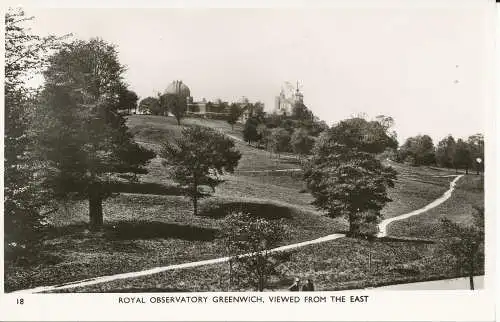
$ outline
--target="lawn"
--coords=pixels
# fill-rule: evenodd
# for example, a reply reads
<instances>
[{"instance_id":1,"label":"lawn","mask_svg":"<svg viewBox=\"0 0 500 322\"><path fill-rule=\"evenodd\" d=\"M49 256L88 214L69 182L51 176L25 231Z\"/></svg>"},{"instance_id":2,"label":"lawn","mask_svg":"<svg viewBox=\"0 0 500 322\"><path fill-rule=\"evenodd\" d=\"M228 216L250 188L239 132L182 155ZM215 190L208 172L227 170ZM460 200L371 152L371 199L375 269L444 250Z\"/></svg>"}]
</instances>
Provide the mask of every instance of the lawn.
<instances>
[{"instance_id":1,"label":"lawn","mask_svg":"<svg viewBox=\"0 0 500 322\"><path fill-rule=\"evenodd\" d=\"M275 202L263 202L259 200L217 196L203 200L200 205L200 216L193 216L190 202L184 196L171 196L135 194L123 193L105 201L103 209L106 223L102 232L95 233L87 231L87 211L86 202L69 203L50 217L51 228L45 234L43 252L29 262L10 263L6 265L5 284L6 291L45 285L57 284L92 277L127 272L167 265L220 257L222 250L219 237L220 229L226 213L233 211L241 211L273 219L284 218L290 234L282 241L282 245L317 238L345 228L343 222L312 213L291 205Z\"/></svg>"},{"instance_id":2,"label":"lawn","mask_svg":"<svg viewBox=\"0 0 500 322\"><path fill-rule=\"evenodd\" d=\"M291 252L291 260L284 264L281 271L282 276L273 278L267 290L284 291L292 282L294 278L298 277L302 280L312 278L318 291L328 291L365 288L400 283L439 279L464 276L459 270L455 269L452 258L443 254L441 244L430 244L419 242L392 242L378 241L371 244L364 240L348 238L344 238L332 241L304 247ZM169 271L149 276L115 281L73 289L71 292L130 292L140 290L144 292L148 291L165 292L174 290L181 291L193 291L202 292L207 291L246 290L235 287L229 288L228 263L186 269ZM367 265L370 250L372 254L371 268Z\"/></svg>"},{"instance_id":3,"label":"lawn","mask_svg":"<svg viewBox=\"0 0 500 322\"><path fill-rule=\"evenodd\" d=\"M481 177L476 175L467 175L459 180L456 189L450 198L442 204L435 208L430 210L424 214L412 217L402 221L395 222L389 226L389 234L396 236L425 237L426 238L439 238L443 235L440 226L441 218L445 217L457 223L468 225L472 224L473 213L477 210L473 208L479 206L484 206L484 192L481 186Z\"/></svg>"},{"instance_id":4,"label":"lawn","mask_svg":"<svg viewBox=\"0 0 500 322\"><path fill-rule=\"evenodd\" d=\"M102 232L94 233L87 230L87 201L61 203L60 209L51 216L41 252L24 262L5 262L5 290L9 291L43 285L50 285L93 277L140 270L161 266L208 259L223 256L219 235L225 214L235 211L248 212L256 216L284 219L289 232L283 240L282 245L309 240L346 230L346 220L329 218L311 205L312 196L305 191L300 172L275 172L276 169L295 169L300 166L294 157L280 158L236 140L236 146L242 153L242 159L234 174L227 175L212 197L202 200L200 204L201 216L193 216L191 203L180 192L157 156L148 166L149 174L139 175L140 183L133 184L121 183L115 187L116 194L104 202L105 226ZM291 261L284 265L283 277L272 282L273 289L284 289L294 276L312 276L319 290L330 290L454 276L458 273L444 263L450 259L445 256L438 256L440 239L435 243L378 241L370 245L367 241L346 238L295 250ZM203 291L227 289L227 265L212 265L95 285L69 291L173 291L178 290ZM391 163L399 173L395 187L388 191L392 201L381 211L386 218L396 216L422 207L442 195L453 178L443 176L455 174L447 170L432 168L417 168ZM461 180L457 191L449 201L425 214L392 224L389 228L390 235L433 238L438 221L436 214L443 214L461 222L469 221L472 203L482 203L483 192L477 188L477 178L471 175ZM170 117L136 115L128 118L127 124L139 143L159 151L161 141L178 137L182 128ZM199 124L212 127L234 136L241 135L241 125L237 125L233 132L228 122L197 119L184 119L182 124ZM367 271L367 254L371 247L373 254L372 271Z\"/></svg>"}]
</instances>

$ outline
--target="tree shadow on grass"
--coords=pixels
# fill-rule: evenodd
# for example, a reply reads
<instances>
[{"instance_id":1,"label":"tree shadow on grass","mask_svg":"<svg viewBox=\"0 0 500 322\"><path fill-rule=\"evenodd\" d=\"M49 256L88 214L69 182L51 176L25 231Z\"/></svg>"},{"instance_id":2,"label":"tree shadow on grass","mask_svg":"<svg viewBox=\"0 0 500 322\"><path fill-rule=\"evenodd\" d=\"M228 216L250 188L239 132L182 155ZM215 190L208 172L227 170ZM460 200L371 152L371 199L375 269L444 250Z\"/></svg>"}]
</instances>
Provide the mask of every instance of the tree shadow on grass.
<instances>
[{"instance_id":1,"label":"tree shadow on grass","mask_svg":"<svg viewBox=\"0 0 500 322\"><path fill-rule=\"evenodd\" d=\"M119 182L110 184L111 191L115 192L144 194L167 195L172 195L177 196L184 195L184 191L181 187L173 186L168 186L156 183L144 182L137 183L135 182Z\"/></svg>"},{"instance_id":2,"label":"tree shadow on grass","mask_svg":"<svg viewBox=\"0 0 500 322\"><path fill-rule=\"evenodd\" d=\"M292 218L291 210L287 207L273 204L265 203L239 202L227 202L225 203L216 203L218 204L210 203L204 206L200 212L200 215L213 218L221 218L233 213L241 212L249 214L253 216L271 220L283 218Z\"/></svg>"},{"instance_id":3,"label":"tree shadow on grass","mask_svg":"<svg viewBox=\"0 0 500 322\"><path fill-rule=\"evenodd\" d=\"M162 238L166 239L171 238L175 238L192 241L210 241L215 239L219 232L217 229L172 223L141 221L136 221L134 222L119 222L110 227L108 226L106 230L106 237L110 239L122 240L139 239L147 239Z\"/></svg>"},{"instance_id":4,"label":"tree shadow on grass","mask_svg":"<svg viewBox=\"0 0 500 322\"><path fill-rule=\"evenodd\" d=\"M88 223L83 223L73 224L60 227L52 227L46 230L44 235L46 239L52 239L64 237L75 239L91 238L93 237L111 240L127 240L156 239L160 238L167 239L173 238L191 241L210 241L215 239L219 232L217 229L172 223L168 223L155 221L123 221L119 222L106 223L99 231L92 232L88 228Z\"/></svg>"}]
</instances>

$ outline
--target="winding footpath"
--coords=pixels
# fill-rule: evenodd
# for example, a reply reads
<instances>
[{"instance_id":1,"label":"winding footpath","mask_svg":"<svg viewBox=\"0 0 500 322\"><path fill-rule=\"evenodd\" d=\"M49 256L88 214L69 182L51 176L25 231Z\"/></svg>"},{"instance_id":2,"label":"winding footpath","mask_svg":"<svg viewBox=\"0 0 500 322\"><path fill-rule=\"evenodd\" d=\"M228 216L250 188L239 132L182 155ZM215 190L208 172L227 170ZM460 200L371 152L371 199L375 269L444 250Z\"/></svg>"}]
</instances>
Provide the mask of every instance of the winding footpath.
<instances>
[{"instance_id":1,"label":"winding footpath","mask_svg":"<svg viewBox=\"0 0 500 322\"><path fill-rule=\"evenodd\" d=\"M441 197L421 208L405 214L386 219L382 221L379 225L379 232L377 237L383 237L387 236L387 226L391 223L395 221L403 220L413 216L418 215L438 206L450 198L455 188L457 181L464 175L456 175L454 180L450 184L450 189L445 192ZM439 177L444 177L443 175Z\"/></svg>"},{"instance_id":2,"label":"winding footpath","mask_svg":"<svg viewBox=\"0 0 500 322\"><path fill-rule=\"evenodd\" d=\"M150 275L172 270L190 268L221 263L229 261L230 257L221 257L214 259L164 266L146 270L98 277L71 282L50 286L42 286L29 289L15 291L11 294L40 293L81 287L103 283L122 279L133 278ZM440 197L422 208L416 210L408 213L383 220L379 225L379 232L378 237L382 237L387 236L387 226L392 222L405 219L425 212L441 204L451 197L457 182L464 175L457 175L454 180L450 183L450 188ZM345 237L345 234L332 234L312 240L283 246L269 250L271 252L279 252L334 240ZM239 255L245 257L255 255L253 253Z\"/></svg>"}]
</instances>

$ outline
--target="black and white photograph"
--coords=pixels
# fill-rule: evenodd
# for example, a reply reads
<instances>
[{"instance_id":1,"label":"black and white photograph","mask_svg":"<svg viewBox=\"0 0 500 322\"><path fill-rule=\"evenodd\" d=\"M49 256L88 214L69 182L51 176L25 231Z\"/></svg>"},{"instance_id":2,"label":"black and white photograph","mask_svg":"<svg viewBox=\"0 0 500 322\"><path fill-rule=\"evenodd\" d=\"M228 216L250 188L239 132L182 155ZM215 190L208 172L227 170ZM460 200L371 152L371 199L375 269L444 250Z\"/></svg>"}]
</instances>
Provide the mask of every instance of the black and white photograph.
<instances>
[{"instance_id":1,"label":"black and white photograph","mask_svg":"<svg viewBox=\"0 0 500 322\"><path fill-rule=\"evenodd\" d=\"M16 296L18 305L28 301L22 297L90 293L114 295L114 302L177 301L176 294L187 294L183 301L200 302L208 294L224 292L210 301L303 301L328 302L343 294L391 294L456 290L470 296L486 290L495 256L490 237L495 228L493 157L495 146L493 95L494 65L494 1L380 1L354 1L332 6L246 8L210 7L97 7L5 6L3 142L3 295ZM369 297L358 296L350 302L367 302Z\"/></svg>"}]
</instances>

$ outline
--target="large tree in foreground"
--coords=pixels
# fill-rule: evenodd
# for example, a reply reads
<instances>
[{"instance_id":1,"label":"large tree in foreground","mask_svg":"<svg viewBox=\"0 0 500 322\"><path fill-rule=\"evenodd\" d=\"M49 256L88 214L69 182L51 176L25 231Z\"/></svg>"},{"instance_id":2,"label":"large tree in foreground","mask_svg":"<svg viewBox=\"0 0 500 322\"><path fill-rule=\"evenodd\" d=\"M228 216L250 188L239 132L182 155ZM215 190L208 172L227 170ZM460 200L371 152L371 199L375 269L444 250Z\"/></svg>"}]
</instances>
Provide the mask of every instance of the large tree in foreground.
<instances>
[{"instance_id":1,"label":"large tree in foreground","mask_svg":"<svg viewBox=\"0 0 500 322\"><path fill-rule=\"evenodd\" d=\"M122 74L125 68L119 63L115 47L98 38L88 41L76 41L69 44L60 51L51 57L49 66L45 73L46 85L37 111L38 151L42 159L47 160L51 166L47 170L45 183L54 191L56 197L66 198L71 197L86 198L89 202L90 227L96 229L103 225L103 216L102 201L111 194L110 185L116 178L118 174L129 174L126 178L135 178L134 174L147 172L144 167L149 160L154 157L154 153L139 146L135 143L125 124L125 119L118 113L120 93L123 89Z\"/></svg>"},{"instance_id":2,"label":"large tree in foreground","mask_svg":"<svg viewBox=\"0 0 500 322\"><path fill-rule=\"evenodd\" d=\"M60 44L59 39L53 36L43 38L30 33L24 25L34 17L26 17L22 9L9 9L5 15L5 59L4 100L5 121L4 134L4 208L5 250L31 250L38 242L38 235L45 223L45 212L41 208L48 203L47 192L40 186L37 174L43 165L33 153L34 141L31 125L31 111L35 100L36 92L27 87L26 82L30 76L40 73L46 64L47 53L58 48Z\"/></svg>"},{"instance_id":3,"label":"large tree in foreground","mask_svg":"<svg viewBox=\"0 0 500 322\"><path fill-rule=\"evenodd\" d=\"M215 130L199 126L191 126L183 129L181 138L176 139L172 142L165 142L160 155L165 159L164 165L170 168L173 179L179 183L185 190L186 194L190 197L193 203L193 212L196 216L198 212L198 199L210 194L206 191L201 190L203 186L209 187L214 191L216 186L222 182L221 176L226 172L232 173L236 167L241 156L240 152L236 150L232 140Z\"/></svg>"},{"instance_id":4,"label":"large tree in foreground","mask_svg":"<svg viewBox=\"0 0 500 322\"><path fill-rule=\"evenodd\" d=\"M305 166L304 179L314 198L313 204L318 208L323 210L331 217L345 217L349 223L349 235L355 236L360 234L360 229L365 213L369 211L374 215L380 217L380 211L386 203L390 201L387 195L387 188L393 186L396 173L393 169L382 164L376 156L377 153L381 153L388 147L392 147L396 144L383 126L376 121L367 121L361 118L352 118L341 122L323 133L314 147L312 157Z\"/></svg>"}]
</instances>

